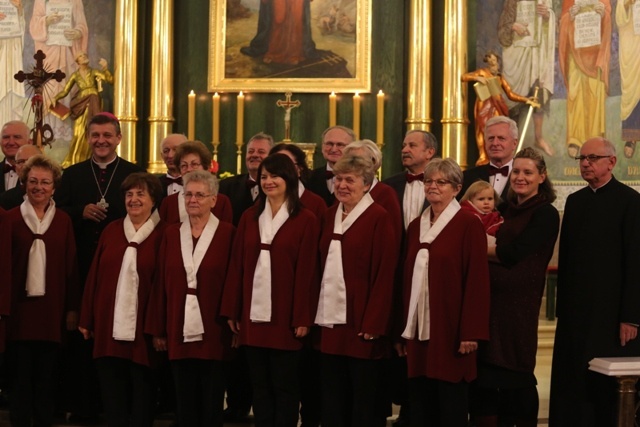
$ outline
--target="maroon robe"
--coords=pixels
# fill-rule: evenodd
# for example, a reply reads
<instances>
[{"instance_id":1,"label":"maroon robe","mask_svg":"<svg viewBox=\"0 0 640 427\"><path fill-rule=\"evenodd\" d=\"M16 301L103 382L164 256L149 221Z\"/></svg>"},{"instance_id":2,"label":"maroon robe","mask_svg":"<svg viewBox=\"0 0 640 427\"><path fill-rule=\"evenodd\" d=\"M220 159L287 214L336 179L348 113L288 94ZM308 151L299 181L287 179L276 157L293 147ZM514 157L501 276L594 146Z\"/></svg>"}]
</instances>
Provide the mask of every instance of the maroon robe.
<instances>
[{"instance_id":1,"label":"maroon robe","mask_svg":"<svg viewBox=\"0 0 640 427\"><path fill-rule=\"evenodd\" d=\"M150 366L150 353L154 351L151 346L150 337L143 335L145 315L156 272L158 250L166 223L161 221L152 232L137 248L137 270L139 278L137 315L134 341L117 340L113 338L113 321L117 284L124 255L128 245L123 226L124 219L118 219L109 224L101 235L96 253L88 275L83 296L79 326L94 332L93 358L114 357L126 359L145 366Z\"/></svg>"},{"instance_id":2,"label":"maroon robe","mask_svg":"<svg viewBox=\"0 0 640 427\"><path fill-rule=\"evenodd\" d=\"M165 223L170 224L180 223L180 220L178 204L178 193L175 193L164 198L158 210L160 217ZM225 194L218 193L215 206L210 210L220 221L232 223L233 219L232 205L229 198Z\"/></svg>"},{"instance_id":3,"label":"maroon robe","mask_svg":"<svg viewBox=\"0 0 640 427\"><path fill-rule=\"evenodd\" d=\"M316 216L319 220L327 209L326 203L321 197L306 188L299 199L304 207L312 212Z\"/></svg>"},{"instance_id":4,"label":"maroon robe","mask_svg":"<svg viewBox=\"0 0 640 427\"><path fill-rule=\"evenodd\" d=\"M46 249L46 271L45 275L46 285L44 296L27 297L25 289L29 252L35 236L24 221L19 206L7 212L2 220L10 221L11 231L12 260L11 281L11 304L10 315L7 320L7 340L28 340L61 342L62 332L66 327L66 312L78 310L80 294L75 242L71 219L63 210L57 209L50 227L42 236Z\"/></svg>"},{"instance_id":5,"label":"maroon robe","mask_svg":"<svg viewBox=\"0 0 640 427\"><path fill-rule=\"evenodd\" d=\"M253 206L244 213L240 221L237 235L234 242L233 253L225 289L221 314L229 319L240 321L240 344L285 350L297 350L302 348L302 340L295 338L294 327L311 327L314 321L318 298L318 290L315 272L319 229L317 220L313 213L305 208L301 209L298 215L288 218L275 235L271 244L272 313L270 322L252 322L249 318L255 270L260 252L260 240L259 223L256 215L259 207Z\"/></svg>"},{"instance_id":6,"label":"maroon robe","mask_svg":"<svg viewBox=\"0 0 640 427\"><path fill-rule=\"evenodd\" d=\"M389 213L379 204L375 203L368 207L342 236L342 261L346 291L347 303L346 324L320 328L320 352L366 359L377 359L389 356L391 348L388 337L391 321L392 306L391 302L394 290L394 272L396 267L397 253L389 242L394 241L394 227ZM335 217L338 203L327 210L323 218L320 242L321 276L324 270L329 248L333 234ZM375 340L365 341L358 333L367 333L382 337Z\"/></svg>"},{"instance_id":7,"label":"maroon robe","mask_svg":"<svg viewBox=\"0 0 640 427\"><path fill-rule=\"evenodd\" d=\"M402 211L399 203L397 194L391 186L382 182L377 182L375 186L370 190L370 194L374 201L382 206L390 215L394 228L394 232L397 236L398 252L400 247L401 237L404 231L404 221Z\"/></svg>"},{"instance_id":8,"label":"maroon robe","mask_svg":"<svg viewBox=\"0 0 640 427\"><path fill-rule=\"evenodd\" d=\"M3 353L5 349L5 326L6 318L10 313L10 307L11 281L6 279L11 277L11 244L5 244L0 255L0 271L4 277L4 279L0 281L0 353ZM3 216L6 212L4 209L0 208L0 236L7 236L11 235L11 229L9 221Z\"/></svg>"},{"instance_id":9,"label":"maroon robe","mask_svg":"<svg viewBox=\"0 0 640 427\"><path fill-rule=\"evenodd\" d=\"M482 225L474 215L460 209L430 245L429 254L429 273L430 340L420 342L417 338L406 341L407 351L408 377L426 376L430 378L451 382L470 381L476 377L476 351L463 356L458 351L461 341L489 340L489 306L490 294L486 236ZM402 324L404 329L407 320L412 278L416 256L420 248L420 216L409 224L406 241L406 256L404 266L404 306Z\"/></svg>"},{"instance_id":10,"label":"maroon robe","mask_svg":"<svg viewBox=\"0 0 640 427\"><path fill-rule=\"evenodd\" d=\"M197 272L197 288L196 293L201 312L204 329L203 340L184 343L183 331L185 303L188 288L183 259L181 255L180 224L172 224L166 228L159 253L157 282L153 289L146 317L145 332L155 337L167 337L168 359L173 360L190 358L212 360L230 360L234 354L231 345L232 334L225 319L219 316L223 287L226 277L235 229L231 223L220 221L216 231Z\"/></svg>"}]
</instances>

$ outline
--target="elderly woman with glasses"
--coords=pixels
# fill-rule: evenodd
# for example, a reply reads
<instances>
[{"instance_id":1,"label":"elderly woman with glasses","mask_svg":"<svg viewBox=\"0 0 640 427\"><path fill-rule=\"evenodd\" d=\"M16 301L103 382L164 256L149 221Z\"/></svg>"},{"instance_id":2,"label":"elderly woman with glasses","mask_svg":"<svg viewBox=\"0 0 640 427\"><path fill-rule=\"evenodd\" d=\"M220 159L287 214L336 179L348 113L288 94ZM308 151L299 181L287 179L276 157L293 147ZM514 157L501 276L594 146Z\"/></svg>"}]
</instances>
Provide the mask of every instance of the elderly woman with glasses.
<instances>
[{"instance_id":1,"label":"elderly woman with glasses","mask_svg":"<svg viewBox=\"0 0 640 427\"><path fill-rule=\"evenodd\" d=\"M259 202L242 215L234 244L229 276L225 286L222 314L227 317L230 328L238 336L240 345L244 346L253 388L253 408L256 426L297 426L299 403L299 363L303 340L313 323L313 314L317 301L317 287L314 282L319 228L318 221L313 213L302 206L299 198L298 173L289 157L274 153L263 160L258 168L259 188Z\"/></svg>"},{"instance_id":2,"label":"elderly woman with glasses","mask_svg":"<svg viewBox=\"0 0 640 427\"><path fill-rule=\"evenodd\" d=\"M556 197L542 154L529 146L515 155L510 176L510 188L507 198L508 206L504 214L504 223L496 235L496 244L488 247L491 290L490 340L479 348L478 377L472 390L472 413L478 426L516 425L524 427L537 425L539 402L534 371L536 360L538 329L538 320L542 295L546 280L546 270L552 255L559 230L559 214L552 204Z\"/></svg>"},{"instance_id":3,"label":"elderly woman with glasses","mask_svg":"<svg viewBox=\"0 0 640 427\"><path fill-rule=\"evenodd\" d=\"M411 413L411 425L458 426L467 426L469 383L476 378L476 353L478 342L489 338L489 279L486 255L487 242L483 226L476 216L462 209L455 198L461 188L463 176L460 168L453 159L432 159L425 169L424 187L426 198L430 204L421 216L412 221L407 230L404 267L404 326L401 334L405 341L395 346L399 354L407 356Z\"/></svg>"},{"instance_id":4,"label":"elderly woman with glasses","mask_svg":"<svg viewBox=\"0 0 640 427\"><path fill-rule=\"evenodd\" d=\"M128 175L121 185L127 216L110 223L100 237L96 253L85 284L79 328L85 339L94 338L93 355L99 378L107 424L112 427L132 424L143 427L153 425L155 396L151 368L153 352L150 338L143 333L145 315L154 280L158 251L165 226L155 208L162 195L162 189L159 179L149 173L139 172Z\"/></svg>"},{"instance_id":5,"label":"elderly woman with glasses","mask_svg":"<svg viewBox=\"0 0 640 427\"><path fill-rule=\"evenodd\" d=\"M188 141L181 144L175 149L174 160L175 165L182 175L197 170L208 171L212 161L212 155L202 142L198 141ZM184 186L182 190L164 198L160 206L159 211L160 216L166 223L171 224L185 222L188 218L184 196ZM233 217L232 206L228 197L222 194L218 194L215 205L212 209L212 213L221 221L232 223Z\"/></svg>"},{"instance_id":6,"label":"elderly woman with glasses","mask_svg":"<svg viewBox=\"0 0 640 427\"><path fill-rule=\"evenodd\" d=\"M391 344L388 339L391 323L394 272L397 264L393 244L395 237L393 224L388 212L374 201L369 192L374 176L374 166L369 157L344 156L333 167L335 174L335 195L338 202L327 211L323 217L320 242L321 280L320 296L315 321L320 327L320 341L322 380L322 425L331 426L351 425L356 426L372 426L380 424L380 411L375 410L381 360L390 357Z\"/></svg>"},{"instance_id":7,"label":"elderly woman with glasses","mask_svg":"<svg viewBox=\"0 0 640 427\"><path fill-rule=\"evenodd\" d=\"M3 218L11 226L11 235L3 235L12 251L2 257L11 256L11 266L8 272L3 269L4 279L11 282L10 298L11 304L7 321L7 362L13 379L10 406L11 424L16 426L39 425L52 425L54 410L56 388L55 373L63 329L75 330L77 323L77 312L80 299L74 234L71 220L65 212L56 208L52 196L61 179L61 168L57 163L41 155L36 155L28 160L21 171L21 182L25 185L26 197L21 205L7 212Z\"/></svg>"},{"instance_id":8,"label":"elderly woman with glasses","mask_svg":"<svg viewBox=\"0 0 640 427\"><path fill-rule=\"evenodd\" d=\"M178 423L183 426L206 426L221 427L223 423L223 404L227 363L232 357L232 335L224 319L219 315L223 286L226 279L232 243L235 230L230 222L220 221L211 211L217 201L218 179L207 171L195 170L184 175L184 196L188 220L179 224L173 224L167 227L159 250L157 281L152 293L146 320L145 332L153 336L153 344L157 351L168 351L176 389Z\"/></svg>"}]
</instances>

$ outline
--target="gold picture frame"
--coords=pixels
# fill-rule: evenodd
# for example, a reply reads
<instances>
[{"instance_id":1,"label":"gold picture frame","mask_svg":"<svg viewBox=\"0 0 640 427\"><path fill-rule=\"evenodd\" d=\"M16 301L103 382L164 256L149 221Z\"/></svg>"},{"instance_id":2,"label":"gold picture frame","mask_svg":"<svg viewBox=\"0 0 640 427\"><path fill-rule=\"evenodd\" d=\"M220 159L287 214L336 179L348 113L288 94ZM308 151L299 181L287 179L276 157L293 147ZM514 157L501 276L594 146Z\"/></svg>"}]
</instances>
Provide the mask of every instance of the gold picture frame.
<instances>
[{"instance_id":1,"label":"gold picture frame","mask_svg":"<svg viewBox=\"0 0 640 427\"><path fill-rule=\"evenodd\" d=\"M297 21L300 31L307 31L315 45L313 53L301 60L288 58L271 60L274 49L270 41L262 47L268 46L269 53L257 53L253 48L252 40L258 35L258 24L264 16L271 16L274 5L278 0L265 1L257 0L210 0L208 87L209 92L281 92L285 91L315 93L341 92L346 93L369 93L371 86L371 0L301 0L303 11L297 10L302 18ZM288 50L290 40L309 39L300 36L285 38ZM247 8L243 3L250 4L254 9ZM264 9L256 10L257 5Z\"/></svg>"}]
</instances>

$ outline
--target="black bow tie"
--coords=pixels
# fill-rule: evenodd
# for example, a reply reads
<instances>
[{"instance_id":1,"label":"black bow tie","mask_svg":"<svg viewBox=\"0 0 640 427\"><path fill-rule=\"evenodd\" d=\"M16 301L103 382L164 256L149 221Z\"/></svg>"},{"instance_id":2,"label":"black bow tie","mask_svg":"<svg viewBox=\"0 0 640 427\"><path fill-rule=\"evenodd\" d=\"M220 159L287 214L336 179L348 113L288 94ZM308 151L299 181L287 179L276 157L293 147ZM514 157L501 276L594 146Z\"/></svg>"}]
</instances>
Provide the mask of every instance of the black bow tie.
<instances>
[{"instance_id":1,"label":"black bow tie","mask_svg":"<svg viewBox=\"0 0 640 427\"><path fill-rule=\"evenodd\" d=\"M329 180L330 179L334 178L334 172L330 170L326 170L325 173L325 179Z\"/></svg>"},{"instance_id":2,"label":"black bow tie","mask_svg":"<svg viewBox=\"0 0 640 427\"><path fill-rule=\"evenodd\" d=\"M406 179L407 183L411 183L415 181L423 181L424 179L424 173L416 174L407 173L406 175Z\"/></svg>"},{"instance_id":3,"label":"black bow tie","mask_svg":"<svg viewBox=\"0 0 640 427\"><path fill-rule=\"evenodd\" d=\"M489 170L489 175L492 176L497 175L495 174L500 174L506 177L509 173L509 168L508 166L504 166L500 168L496 167L497 166L490 165Z\"/></svg>"},{"instance_id":4,"label":"black bow tie","mask_svg":"<svg viewBox=\"0 0 640 427\"><path fill-rule=\"evenodd\" d=\"M10 172L13 171L15 172L15 165L13 165L7 162L5 162L3 170L4 175L5 174Z\"/></svg>"},{"instance_id":5,"label":"black bow tie","mask_svg":"<svg viewBox=\"0 0 640 427\"><path fill-rule=\"evenodd\" d=\"M166 176L166 177L168 184L169 185L174 184L183 185L183 180L181 176L175 178L170 176Z\"/></svg>"},{"instance_id":6,"label":"black bow tie","mask_svg":"<svg viewBox=\"0 0 640 427\"><path fill-rule=\"evenodd\" d=\"M250 179L249 178L246 182L246 186L251 190L254 187L258 185L257 181Z\"/></svg>"}]
</instances>

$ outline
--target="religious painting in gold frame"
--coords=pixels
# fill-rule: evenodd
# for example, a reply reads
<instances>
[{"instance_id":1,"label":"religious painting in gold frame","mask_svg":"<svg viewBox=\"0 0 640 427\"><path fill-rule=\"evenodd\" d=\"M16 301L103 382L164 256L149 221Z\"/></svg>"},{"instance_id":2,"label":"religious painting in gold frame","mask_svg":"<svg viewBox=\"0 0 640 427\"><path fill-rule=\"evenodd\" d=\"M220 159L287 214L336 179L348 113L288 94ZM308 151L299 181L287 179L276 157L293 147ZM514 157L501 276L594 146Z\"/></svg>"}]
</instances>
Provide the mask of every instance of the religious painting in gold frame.
<instances>
[{"instance_id":1,"label":"religious painting in gold frame","mask_svg":"<svg viewBox=\"0 0 640 427\"><path fill-rule=\"evenodd\" d=\"M370 92L371 76L371 0L300 0L293 2L285 0L210 0L208 91L295 92Z\"/></svg>"}]
</instances>

